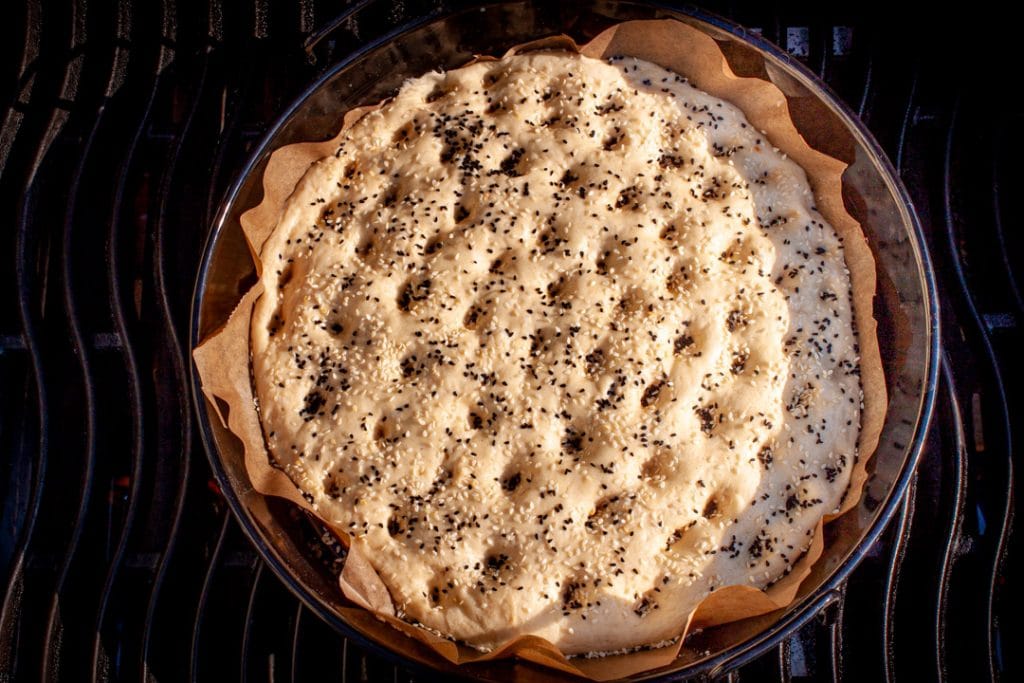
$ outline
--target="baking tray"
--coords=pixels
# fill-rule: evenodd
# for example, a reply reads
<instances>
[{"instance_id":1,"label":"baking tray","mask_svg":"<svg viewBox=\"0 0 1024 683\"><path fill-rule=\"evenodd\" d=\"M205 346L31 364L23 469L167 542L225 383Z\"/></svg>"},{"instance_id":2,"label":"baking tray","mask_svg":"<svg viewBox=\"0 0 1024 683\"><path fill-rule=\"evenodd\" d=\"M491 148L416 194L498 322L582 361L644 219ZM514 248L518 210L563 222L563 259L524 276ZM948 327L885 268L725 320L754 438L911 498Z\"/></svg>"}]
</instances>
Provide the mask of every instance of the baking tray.
<instances>
[{"instance_id":1,"label":"baking tray","mask_svg":"<svg viewBox=\"0 0 1024 683\"><path fill-rule=\"evenodd\" d=\"M613 23L634 19L676 18L714 37L736 74L771 79L786 95L794 122L813 147L850 163L842 182L848 210L861 223L877 263L879 286L874 308L889 396L885 427L869 469L871 475L858 506L826 527L826 549L790 606L777 612L691 634L677 659L668 667L634 676L634 680L711 677L752 660L779 643L838 598L838 588L878 538L899 505L920 455L935 401L938 364L938 313L934 276L917 216L893 167L866 127L819 79L777 47L737 25L696 9L679 10L653 3L595 2L585 8L540 1L485 3L415 20L351 53L330 66L270 126L224 196L209 235L198 271L191 317L192 348L224 322L245 291L255 282L254 265L237 219L261 200L261 179L269 155L279 147L296 142L326 139L335 136L345 110L391 96L403 81L431 70L459 67L477 54L501 54L512 45L563 32L582 44ZM212 470L238 522L275 574L314 612L359 645L425 675L474 677L489 680L557 680L558 673L524 662L505 660L457 667L392 629L366 630L347 622L337 609L346 606L329 559L336 548L321 546L315 524L288 502L258 494L248 481L240 441L223 427L201 393L198 375L192 368L193 398Z\"/></svg>"}]
</instances>

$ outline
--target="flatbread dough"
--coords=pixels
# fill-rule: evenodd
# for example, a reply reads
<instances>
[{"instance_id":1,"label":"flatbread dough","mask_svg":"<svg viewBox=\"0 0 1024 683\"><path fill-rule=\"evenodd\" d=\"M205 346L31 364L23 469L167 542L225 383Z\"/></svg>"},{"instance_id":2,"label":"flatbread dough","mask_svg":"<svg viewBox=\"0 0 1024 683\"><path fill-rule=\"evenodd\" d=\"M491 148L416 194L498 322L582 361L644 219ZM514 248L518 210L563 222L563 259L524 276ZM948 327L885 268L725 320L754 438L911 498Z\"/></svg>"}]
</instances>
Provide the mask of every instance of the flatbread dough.
<instances>
[{"instance_id":1,"label":"flatbread dough","mask_svg":"<svg viewBox=\"0 0 1024 683\"><path fill-rule=\"evenodd\" d=\"M840 239L816 209L804 171L770 145L735 106L697 90L671 71L636 59L597 60L569 53L540 51L409 80L395 98L348 129L335 155L315 163L301 180L262 251L264 293L256 305L251 330L255 388L268 449L322 517L361 542L404 618L485 650L521 634L541 635L567 654L616 651L675 638L693 609L711 590L735 583L764 587L785 574L808 545L817 521L840 505L855 461L862 398L849 278Z\"/></svg>"}]
</instances>

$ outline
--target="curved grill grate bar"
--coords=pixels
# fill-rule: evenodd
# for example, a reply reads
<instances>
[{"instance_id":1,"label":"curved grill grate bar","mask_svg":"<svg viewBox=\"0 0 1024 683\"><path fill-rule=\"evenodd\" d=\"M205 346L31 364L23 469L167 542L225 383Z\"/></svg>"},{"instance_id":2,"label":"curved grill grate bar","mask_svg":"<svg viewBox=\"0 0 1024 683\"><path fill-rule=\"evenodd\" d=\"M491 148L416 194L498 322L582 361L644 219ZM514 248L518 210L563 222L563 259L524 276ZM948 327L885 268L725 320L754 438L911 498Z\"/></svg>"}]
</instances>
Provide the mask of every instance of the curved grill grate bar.
<instances>
[{"instance_id":1,"label":"curved grill grate bar","mask_svg":"<svg viewBox=\"0 0 1024 683\"><path fill-rule=\"evenodd\" d=\"M869 119L869 113L868 104L872 93L873 77L874 59L874 50L869 50L867 58L867 63L865 68L864 83L861 97L857 106L857 114L866 124Z\"/></svg>"},{"instance_id":2,"label":"curved grill grate bar","mask_svg":"<svg viewBox=\"0 0 1024 683\"><path fill-rule=\"evenodd\" d=\"M97 557L87 555L81 545L83 535L87 532L87 520L95 505L97 430L97 390L89 350L79 317L80 303L76 295L74 257L72 249L76 224L85 220L76 221L81 184L110 101L123 83L128 56L124 43L130 24L130 11L124 4L115 15L106 82L102 85L103 93L91 115L93 123L84 139L79 161L71 177L64 222L62 261L64 302L74 351L81 368L85 399L85 465L81 495L73 529L64 554L51 600L43 644L42 674L44 679L56 678L59 671L68 669L69 651L74 651L73 670L81 672L84 664L90 660L90 649L81 637L90 631L83 628L88 621L87 611L97 618L99 605L92 596L87 600L82 596L88 593L88 586L67 584L72 576L81 584L83 575L97 577L102 570L95 567ZM70 640L63 632L68 617L60 614L61 604L73 605L78 611L74 615L78 631ZM80 45L84 44L85 8L76 8L81 19L74 23L79 34L75 42ZM112 291L108 301L113 301L113 279L107 281ZM79 570L71 572L76 562L82 566ZM123 348L123 343L117 343L114 348Z\"/></svg>"},{"instance_id":3,"label":"curved grill grate bar","mask_svg":"<svg viewBox=\"0 0 1024 683\"><path fill-rule=\"evenodd\" d=\"M826 24L823 21L819 26L811 28L812 32L817 28L821 31L817 43L821 52L819 62L815 71L817 76L823 80L828 80L828 73L831 66L831 62L830 58L832 46L831 45L831 37L825 28Z\"/></svg>"},{"instance_id":4,"label":"curved grill grate bar","mask_svg":"<svg viewBox=\"0 0 1024 683\"><path fill-rule=\"evenodd\" d=\"M16 206L17 224L15 242L15 277L22 338L29 354L38 410L38 455L34 462L31 493L15 550L9 567L0 615L0 661L11 673L18 670L18 657L27 653L17 642L24 624L21 619L28 576L26 569L30 561L49 467L49 429L47 383L44 355L49 356L37 330L42 324L46 301L46 278L50 265L46 249L41 250L37 258L29 258L30 213L35 206L39 174L69 119L68 105L73 105L77 95L82 65L81 56L69 58L64 63L56 100L48 103L49 113L24 175ZM67 54L74 54L84 39L84 27L80 15L82 9L75 4L71 18ZM43 282L36 289L27 268L37 262ZM46 572L38 572L32 578L49 579ZM26 36L26 52L35 42ZM26 634L29 638L29 649L38 645ZM31 301L37 302L38 310L32 311ZM32 233L37 239L42 231L37 230ZM34 88L30 88L33 97L38 93Z\"/></svg>"},{"instance_id":5,"label":"curved grill grate bar","mask_svg":"<svg viewBox=\"0 0 1024 683\"><path fill-rule=\"evenodd\" d=\"M243 645L241 651L241 680L270 680L274 681L287 680L292 664L292 641L296 628L294 623L298 601L277 579L272 572L263 571L265 565L261 563L258 578L254 581L247 608L246 621L243 631Z\"/></svg>"},{"instance_id":6,"label":"curved grill grate bar","mask_svg":"<svg viewBox=\"0 0 1024 683\"><path fill-rule=\"evenodd\" d=\"M907 103L901 123L896 150L896 154L894 162L898 173L902 175L904 164L904 154L908 132L912 121L915 100L918 84L918 67L915 65L910 85Z\"/></svg>"},{"instance_id":7,"label":"curved grill grate bar","mask_svg":"<svg viewBox=\"0 0 1024 683\"><path fill-rule=\"evenodd\" d=\"M937 590L934 632L937 645L936 650L936 672L939 680L945 680L947 676L947 667L945 662L946 642L946 609L950 578L961 537L961 525L967 481L966 476L966 443L963 432L962 415L954 387L955 387L948 357L943 355L941 367L943 380L947 387L951 411L954 417L955 454L953 458L955 487L954 500L954 513L951 518L942 560L940 579Z\"/></svg>"},{"instance_id":8,"label":"curved grill grate bar","mask_svg":"<svg viewBox=\"0 0 1024 683\"><path fill-rule=\"evenodd\" d=\"M63 640L61 631L63 627L59 619L60 604L68 597L65 592L73 561L77 558L95 483L96 455L96 390L90 358L90 352L83 335L74 288L74 270L71 251L74 239L75 217L82 177L93 148L105 110L102 102L94 113L94 121L84 141L80 158L74 171L67 199L63 230L63 246L61 254L63 292L64 302L73 349L81 368L85 407L85 468L73 529L60 566L50 605L43 645L44 659L41 667L44 679L53 678L61 665L57 658L61 649L53 646L54 639Z\"/></svg>"},{"instance_id":9,"label":"curved grill grate bar","mask_svg":"<svg viewBox=\"0 0 1024 683\"><path fill-rule=\"evenodd\" d=\"M207 607L210 597L210 593L215 572L221 563L225 540L231 521L231 516L225 511L222 515L221 525L213 551L208 562L192 628L192 637L189 658L189 668L192 680L196 682L199 678L199 659L197 655L200 649L204 621L207 615Z\"/></svg>"},{"instance_id":10,"label":"curved grill grate bar","mask_svg":"<svg viewBox=\"0 0 1024 683\"><path fill-rule=\"evenodd\" d=\"M948 129L944 154L943 177L943 202L946 245L960 291L960 296L968 311L982 344L996 394L1001 428L1005 437L1006 470L1003 475L1006 486L1006 498L999 522L1001 526L991 561L988 598L986 606L987 622L986 637L989 675L992 680L999 680L999 671L996 664L993 628L995 624L995 607L994 600L999 571L1004 555L1009 532L1013 503L1012 424L1009 413L1009 404L999 360L967 279L957 241L957 221L953 207L953 190L952 171L955 139L961 103L959 98L954 107Z\"/></svg>"},{"instance_id":11,"label":"curved grill grate bar","mask_svg":"<svg viewBox=\"0 0 1024 683\"><path fill-rule=\"evenodd\" d=\"M108 577L109 592L104 594L102 611L105 616L114 592L119 588L113 582L120 577L123 582L124 554L129 546L136 516L144 510L147 502L141 496L145 472L152 468L150 452L146 441L141 439L146 419L146 404L137 394L136 405L141 412L134 416L137 424L132 427L139 429L131 476L131 488L127 514L116 554L116 560ZM156 45L149 96L144 109L142 119L128 150L116 196L115 209L120 209L129 178L142 169L133 165L145 130L151 125L151 118L159 92L165 82L164 75L167 66L172 59L174 19L168 16L168 0L161 2L160 39ZM110 625L115 632L112 639L118 647L113 664L121 677L134 668L122 648L126 645L118 632L120 626L116 621ZM102 661L102 635L97 633L97 653L93 679L110 676L107 669L112 663ZM146 666L145 637L137 652L136 671L144 672ZM125 344L132 367L133 385L140 386L133 356L129 350L135 345L126 336ZM119 301L116 315L118 327L127 335L123 305ZM148 634L151 600L146 602L143 632ZM136 306L140 306L143 281L136 281ZM116 254L118 247L112 232L111 254ZM136 344L144 354L149 350L145 344ZM122 598L118 607L123 610L127 607ZM120 218L120 210L114 215ZM152 560L147 559L143 561L147 564ZM140 161L146 158L140 155Z\"/></svg>"},{"instance_id":12,"label":"curved grill grate bar","mask_svg":"<svg viewBox=\"0 0 1024 683\"><path fill-rule=\"evenodd\" d=\"M24 524L19 531L19 538L11 561L0 613L0 662L11 671L16 670L18 650L17 644L21 604L24 593L25 565L29 545L32 539L45 486L48 458L49 423L48 414L48 400L42 350L29 302L32 289L28 272L28 210L35 173L47 148L42 141L37 145L32 171L27 175L25 188L19 199L18 214L19 218L15 242L16 280L23 340L30 358L33 385L35 389L38 426L38 455L33 465L32 489L26 511Z\"/></svg>"},{"instance_id":13,"label":"curved grill grate bar","mask_svg":"<svg viewBox=\"0 0 1024 683\"><path fill-rule=\"evenodd\" d=\"M1006 565L1014 512L1014 469L1012 451L1008 449L1009 456L1006 461L1007 497L999 520L1000 529L997 543L992 555L986 608L988 628L987 638L989 648L990 676L993 681L1001 680L1003 671L997 664L1000 658L1000 646L998 634L994 633L999 623L996 611L996 594L1000 589L1000 570ZM1007 432L1008 439L1012 436Z\"/></svg>"},{"instance_id":14,"label":"curved grill grate bar","mask_svg":"<svg viewBox=\"0 0 1024 683\"><path fill-rule=\"evenodd\" d=\"M254 617L258 592L265 569L264 561L260 560L254 575L246 608L242 637L242 646L240 650L239 673L239 680L243 683L248 680L248 664L252 656L252 648Z\"/></svg>"},{"instance_id":15,"label":"curved grill grate bar","mask_svg":"<svg viewBox=\"0 0 1024 683\"><path fill-rule=\"evenodd\" d=\"M291 641L291 652L289 672L289 679L290 683L296 683L301 680L298 676L298 671L299 661L298 654L301 640L302 624L305 611L304 607L301 601L295 600L294 626Z\"/></svg>"},{"instance_id":16,"label":"curved grill grate bar","mask_svg":"<svg viewBox=\"0 0 1024 683\"><path fill-rule=\"evenodd\" d=\"M906 551L914 516L917 481L916 474L908 486L907 495L901 508L896 528L896 539L892 546L884 583L884 597L882 617L883 653L882 651L884 677L887 683L895 680L894 661L895 608L898 593L900 571Z\"/></svg>"},{"instance_id":17,"label":"curved grill grate bar","mask_svg":"<svg viewBox=\"0 0 1024 683\"><path fill-rule=\"evenodd\" d=\"M342 674L341 679L343 683L348 679L348 672L350 660L350 644L348 639L343 639L342 641L341 654L340 652L341 660Z\"/></svg>"},{"instance_id":18,"label":"curved grill grate bar","mask_svg":"<svg viewBox=\"0 0 1024 683\"><path fill-rule=\"evenodd\" d=\"M192 105L180 131L174 140L160 185L156 220L154 229L155 292L159 304L165 342L169 343L170 359L177 386L182 387L186 385L188 375L183 347L175 324L167 273L167 262L170 257L165 250L168 221L168 202L185 143L191 131L207 82L210 58L209 52L204 52L201 70ZM179 392L175 395L180 423L180 440L181 452L177 494L174 501L173 519L166 543L160 554L160 561L151 594L143 627L143 679L149 671L156 615L164 585L168 577L169 569L181 536L180 532L191 473L192 433L192 415L187 392Z\"/></svg>"},{"instance_id":19,"label":"curved grill grate bar","mask_svg":"<svg viewBox=\"0 0 1024 683\"><path fill-rule=\"evenodd\" d=\"M229 148L233 143L238 132L241 116L242 104L251 86L252 76L252 71L247 70L243 76L243 84L234 89L226 86L224 90L226 117L217 137L217 145L211 166L210 177L204 216L204 225L211 226L216 210L217 202L223 193L222 172Z\"/></svg>"},{"instance_id":20,"label":"curved grill grate bar","mask_svg":"<svg viewBox=\"0 0 1024 683\"><path fill-rule=\"evenodd\" d=\"M843 641L843 632L842 627L846 597L846 585L844 584L834 605L827 609L835 611L828 628L829 650L829 674L833 683L839 683L842 679Z\"/></svg>"},{"instance_id":21,"label":"curved grill grate bar","mask_svg":"<svg viewBox=\"0 0 1024 683\"><path fill-rule=\"evenodd\" d=\"M109 664L104 655L102 640L105 633L112 633L117 624L106 627L107 615L117 591L116 583L124 568L124 561L142 502L142 486L145 455L146 424L143 400L143 384L136 350L140 345L128 323L128 311L122 298L119 283L123 275L120 268L119 249L127 188L131 172L135 167L136 155L144 130L148 125L155 101L159 84L159 76L154 76L151 83L139 117L139 124L131 138L117 173L107 238L107 277L111 300L111 307L116 333L121 340L121 354L126 368L128 397L131 404L131 464L128 477L130 481L125 516L102 589L96 623L91 680L95 683L100 676L107 677ZM126 28L130 37L131 23L130 17ZM130 55L130 48L124 51Z\"/></svg>"},{"instance_id":22,"label":"curved grill grate bar","mask_svg":"<svg viewBox=\"0 0 1024 683\"><path fill-rule=\"evenodd\" d=\"M792 680L791 667L791 644L789 639L785 639L778 647L779 682L784 683L788 683Z\"/></svg>"}]
</instances>

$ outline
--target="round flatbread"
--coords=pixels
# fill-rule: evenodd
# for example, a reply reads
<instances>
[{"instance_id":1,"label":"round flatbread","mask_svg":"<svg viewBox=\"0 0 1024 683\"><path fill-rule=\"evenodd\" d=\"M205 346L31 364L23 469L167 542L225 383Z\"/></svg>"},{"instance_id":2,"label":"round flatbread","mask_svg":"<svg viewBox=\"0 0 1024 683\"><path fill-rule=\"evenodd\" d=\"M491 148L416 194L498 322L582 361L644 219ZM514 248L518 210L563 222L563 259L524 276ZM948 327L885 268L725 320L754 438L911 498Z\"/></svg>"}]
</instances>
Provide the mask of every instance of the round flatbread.
<instances>
[{"instance_id":1,"label":"round flatbread","mask_svg":"<svg viewBox=\"0 0 1024 683\"><path fill-rule=\"evenodd\" d=\"M677 637L690 613L711 591L733 583L765 587L785 574L806 548L817 522L840 506L856 456L862 397L850 285L840 238L817 210L804 172L747 123L741 111L661 67L631 58L602 61L569 53L541 51L418 77L344 133L337 153L314 164L297 186L261 255L264 293L255 307L251 332L254 383L269 452L327 521L361 542L403 617L485 651L525 633L544 637L567 654L617 651Z\"/></svg>"}]
</instances>

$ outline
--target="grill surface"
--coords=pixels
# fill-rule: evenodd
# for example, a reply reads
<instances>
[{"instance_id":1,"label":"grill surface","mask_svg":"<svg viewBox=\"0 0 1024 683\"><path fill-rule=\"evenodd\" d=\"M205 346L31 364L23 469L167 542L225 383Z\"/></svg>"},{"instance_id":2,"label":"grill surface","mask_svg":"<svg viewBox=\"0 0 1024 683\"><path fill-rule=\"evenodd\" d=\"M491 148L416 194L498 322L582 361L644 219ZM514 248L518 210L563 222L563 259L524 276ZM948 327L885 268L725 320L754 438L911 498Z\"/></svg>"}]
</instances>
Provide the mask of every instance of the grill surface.
<instances>
[{"instance_id":1,"label":"grill surface","mask_svg":"<svg viewBox=\"0 0 1024 683\"><path fill-rule=\"evenodd\" d=\"M187 307L211 214L247 151L278 112L331 62L412 18L461 6L459 2L272 2L122 2L116 9L80 0L4 4L0 21L0 198L4 219L0 238L0 449L0 680L40 679L156 680L408 680L410 674L358 650L305 610L263 565L227 511L199 445L188 390ZM839 599L775 651L724 675L731 680L837 680L1015 678L1021 667L1005 627L1020 589L1007 581L1021 561L1012 533L1014 416L1022 409L1021 365L1024 259L1020 232L1012 228L1014 190L1022 183L1022 114L992 98L984 79L970 78L969 50L948 50L951 28L925 16L912 26L867 10L719 2L706 8L752 28L801 58L859 112L897 165L923 220L939 277L945 335L939 409L918 474L898 516L849 580ZM552 4L551 12L572 17L571 5Z\"/></svg>"}]
</instances>

